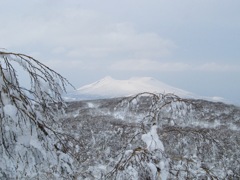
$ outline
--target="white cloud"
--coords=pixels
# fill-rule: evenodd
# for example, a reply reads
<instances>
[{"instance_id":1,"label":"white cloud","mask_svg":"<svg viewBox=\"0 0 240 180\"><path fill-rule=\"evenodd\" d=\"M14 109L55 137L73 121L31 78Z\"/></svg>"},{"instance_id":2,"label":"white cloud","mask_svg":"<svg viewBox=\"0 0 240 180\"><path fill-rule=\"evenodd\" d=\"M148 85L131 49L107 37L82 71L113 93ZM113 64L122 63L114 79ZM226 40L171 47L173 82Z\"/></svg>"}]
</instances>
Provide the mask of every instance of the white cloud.
<instances>
[{"instance_id":1,"label":"white cloud","mask_svg":"<svg viewBox=\"0 0 240 180\"><path fill-rule=\"evenodd\" d=\"M184 63L170 62L172 63L154 61L152 60L142 59L140 60L130 60L120 61L116 63L112 64L112 65L110 68L114 70L135 71L157 71L166 72L171 71L169 72L179 71L183 71L191 69L191 66L188 64Z\"/></svg>"},{"instance_id":2,"label":"white cloud","mask_svg":"<svg viewBox=\"0 0 240 180\"><path fill-rule=\"evenodd\" d=\"M195 67L196 70L203 71L219 72L233 72L240 71L240 65L225 64L221 64L213 62L209 62L211 63L206 63L202 64L197 67Z\"/></svg>"},{"instance_id":3,"label":"white cloud","mask_svg":"<svg viewBox=\"0 0 240 180\"><path fill-rule=\"evenodd\" d=\"M88 60L94 58L95 60L102 59L110 59L114 60L120 58L157 58L171 54L171 50L176 46L171 40L163 38L156 33L150 32L138 32L131 23L114 21L102 14L92 10L82 8L78 6L75 7L66 5L66 7L60 6L56 10L54 6L50 5L47 7L41 7L43 11L42 14L37 8L35 12L17 17L15 16L11 16L7 19L0 17L2 24L0 32L1 40L0 46L10 49L19 47L24 48L29 48L34 49L34 45L40 52L42 48L46 48L51 54L62 54L62 58L84 59ZM32 3L31 8L35 7Z\"/></svg>"},{"instance_id":4,"label":"white cloud","mask_svg":"<svg viewBox=\"0 0 240 180\"><path fill-rule=\"evenodd\" d=\"M115 24L111 24L110 30L106 36L106 40L112 44L115 51L125 53L130 51L133 57L144 58L149 58L153 57L154 58L164 56L170 54L171 49L175 47L176 45L170 40L165 39L159 36L158 34L154 33L140 33L136 32L134 28L131 24L127 23L119 23Z\"/></svg>"},{"instance_id":5,"label":"white cloud","mask_svg":"<svg viewBox=\"0 0 240 180\"><path fill-rule=\"evenodd\" d=\"M114 63L109 67L113 70L126 71L149 71L170 72L191 71L195 71L216 72L233 72L240 71L240 65L222 64L217 63L211 62L213 63L196 64L192 64L181 62L161 62L152 60L144 59L138 59L140 60L134 59L129 59L131 60L127 60L119 61Z\"/></svg>"},{"instance_id":6,"label":"white cloud","mask_svg":"<svg viewBox=\"0 0 240 180\"><path fill-rule=\"evenodd\" d=\"M172 55L174 49L177 45L170 39L164 38L155 32L140 31L135 28L133 23L124 21L119 22L116 17L108 17L95 9L88 9L80 6L78 1L62 1L56 5L49 1L36 1L30 2L26 1L26 5L21 8L15 8L14 10L19 9L15 14L5 10L6 17L0 15L0 20L2 24L0 31L1 41L0 47L6 48L10 50L17 47L20 49L28 47L30 54L36 54L31 52L37 52L37 56L43 59L58 59L58 61L50 61L49 63L57 67L68 68L92 69L93 68L104 69L107 62L109 65L109 69L123 71L121 70L138 71L162 71L166 72L183 71L213 71L218 72L239 71L239 66L227 64L210 63L194 64L195 63L157 61L167 56ZM15 6L22 6L21 2ZM47 54L38 55L47 51Z\"/></svg>"},{"instance_id":7,"label":"white cloud","mask_svg":"<svg viewBox=\"0 0 240 180\"><path fill-rule=\"evenodd\" d=\"M60 46L61 47L56 47L52 49L52 53L55 54L62 54L66 52L66 49L65 48Z\"/></svg>"},{"instance_id":8,"label":"white cloud","mask_svg":"<svg viewBox=\"0 0 240 180\"><path fill-rule=\"evenodd\" d=\"M64 70L69 72L73 70L75 71L76 70L80 70L78 71L85 70L93 70L97 68L97 66L93 64L86 63L82 61L78 60L58 60L54 59L56 60L49 60L45 62L44 63L51 68L52 68L58 71L62 71Z\"/></svg>"}]
</instances>

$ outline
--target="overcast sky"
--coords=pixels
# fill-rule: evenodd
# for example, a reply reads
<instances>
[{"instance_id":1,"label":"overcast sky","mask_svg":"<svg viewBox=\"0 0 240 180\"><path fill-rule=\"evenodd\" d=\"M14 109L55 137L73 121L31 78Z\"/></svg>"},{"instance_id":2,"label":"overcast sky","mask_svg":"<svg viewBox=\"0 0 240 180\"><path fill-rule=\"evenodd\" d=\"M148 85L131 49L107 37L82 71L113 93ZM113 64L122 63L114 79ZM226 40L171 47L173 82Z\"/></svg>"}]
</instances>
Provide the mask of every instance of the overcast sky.
<instances>
[{"instance_id":1,"label":"overcast sky","mask_svg":"<svg viewBox=\"0 0 240 180\"><path fill-rule=\"evenodd\" d=\"M0 48L5 48L9 51L19 52L31 55L68 78L77 88L107 76L111 76L117 79L127 79L134 76L150 76L168 84L204 96L221 96L240 105L240 0L234 0L120 0L43 0L0 0L0 20L1 24L0 33Z\"/></svg>"}]
</instances>

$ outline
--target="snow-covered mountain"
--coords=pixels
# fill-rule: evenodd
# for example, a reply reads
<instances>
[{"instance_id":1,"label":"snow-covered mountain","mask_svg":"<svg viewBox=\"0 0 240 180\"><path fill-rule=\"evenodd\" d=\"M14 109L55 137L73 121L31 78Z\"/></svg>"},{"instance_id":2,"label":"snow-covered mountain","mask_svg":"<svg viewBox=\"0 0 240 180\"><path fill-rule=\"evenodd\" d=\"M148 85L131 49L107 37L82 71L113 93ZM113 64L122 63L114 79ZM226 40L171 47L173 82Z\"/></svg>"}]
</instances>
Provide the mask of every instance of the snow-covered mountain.
<instances>
[{"instance_id":1,"label":"snow-covered mountain","mask_svg":"<svg viewBox=\"0 0 240 180\"><path fill-rule=\"evenodd\" d=\"M184 98L199 99L203 99L213 101L222 102L226 102L226 100L220 97L208 97L200 96L190 92L171 86L151 77L134 77L127 80L118 80L108 76L95 82L87 85L85 85L72 92L69 92L65 98L67 100L78 100L89 99L87 100L94 99L100 99L120 97L124 97L144 92L157 93L161 93L165 94L168 93L172 93L180 97Z\"/></svg>"},{"instance_id":2,"label":"snow-covered mountain","mask_svg":"<svg viewBox=\"0 0 240 180\"><path fill-rule=\"evenodd\" d=\"M78 99L89 99L106 98L121 97L128 96L144 92L159 93L172 93L181 97L186 98L198 98L197 96L190 92L170 86L158 80L151 77L138 77L131 78L127 80L118 80L114 79L108 76L96 82L83 86L77 89L77 90L73 92L68 94L70 97Z\"/></svg>"}]
</instances>

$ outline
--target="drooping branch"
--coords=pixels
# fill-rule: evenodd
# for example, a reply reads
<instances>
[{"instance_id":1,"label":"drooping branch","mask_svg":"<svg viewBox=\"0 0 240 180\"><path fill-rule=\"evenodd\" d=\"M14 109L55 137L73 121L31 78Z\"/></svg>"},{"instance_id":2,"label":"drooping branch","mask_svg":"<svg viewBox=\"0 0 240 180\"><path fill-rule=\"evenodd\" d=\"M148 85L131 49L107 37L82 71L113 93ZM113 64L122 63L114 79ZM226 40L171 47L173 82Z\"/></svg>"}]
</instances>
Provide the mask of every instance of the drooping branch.
<instances>
[{"instance_id":1,"label":"drooping branch","mask_svg":"<svg viewBox=\"0 0 240 180\"><path fill-rule=\"evenodd\" d=\"M179 112L186 107L187 100L170 93L165 94L159 93L159 94L148 92L144 92L133 96L122 99L118 104L117 108L122 108L125 113L127 108L129 114L141 113L141 108L144 113L143 119L136 122L142 125L135 129L135 135L127 142L127 146L122 148L116 159L115 164L111 170L106 175L106 179L113 179L130 178L134 170L136 177L146 179L155 179L162 178L168 173L168 160L169 158L167 154L164 150L164 147L161 140L159 136L159 132L163 130L162 125L163 123L161 117L162 113L166 113L167 109L172 111L172 113ZM138 143L137 147L133 146Z\"/></svg>"},{"instance_id":2,"label":"drooping branch","mask_svg":"<svg viewBox=\"0 0 240 180\"><path fill-rule=\"evenodd\" d=\"M1 130L1 142L4 146L6 139L4 136L4 126L10 118L16 122L16 124L20 124L23 122L29 122L37 127L37 129L47 136L49 130L56 134L56 129L55 131L52 125L55 121L56 113L63 108L64 102L62 98L62 93L66 92L66 86L68 85L73 86L68 80L58 73L50 68L39 61L30 56L24 54L0 51L0 108ZM30 80L29 87L23 86L20 82L21 77L27 79L25 80ZM22 75L18 74L16 68L19 67L27 74ZM7 149L6 145L4 149Z\"/></svg>"}]
</instances>

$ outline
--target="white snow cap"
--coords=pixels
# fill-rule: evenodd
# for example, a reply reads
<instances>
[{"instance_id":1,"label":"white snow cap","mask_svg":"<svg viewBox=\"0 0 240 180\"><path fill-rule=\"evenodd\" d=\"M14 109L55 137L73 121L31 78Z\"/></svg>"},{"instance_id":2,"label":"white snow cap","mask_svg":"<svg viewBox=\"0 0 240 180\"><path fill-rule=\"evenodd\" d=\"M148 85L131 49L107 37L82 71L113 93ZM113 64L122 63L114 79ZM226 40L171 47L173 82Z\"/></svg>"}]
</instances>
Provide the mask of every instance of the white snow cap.
<instances>
[{"instance_id":1,"label":"white snow cap","mask_svg":"<svg viewBox=\"0 0 240 180\"><path fill-rule=\"evenodd\" d=\"M127 80L116 80L109 76L108 76L104 78L91 84L83 86L78 89L77 88L77 93L82 94L95 95L110 97L116 97L127 96L144 92L159 93L173 93L180 96L185 97L190 97L195 96L191 93L183 90L170 86L151 77L134 77Z\"/></svg>"},{"instance_id":2,"label":"white snow cap","mask_svg":"<svg viewBox=\"0 0 240 180\"><path fill-rule=\"evenodd\" d=\"M220 97L210 97L200 96L190 92L171 86L164 83L154 78L150 77L133 77L127 80L120 80L114 79L110 76L106 76L106 77L95 82L81 87L77 89L77 90L73 92L69 92L65 98L65 99L70 100L92 99L109 98L121 97L125 97L145 92L154 93L160 93L164 94L171 93L176 95L182 98L199 99L203 99L211 101L216 101L227 102L226 100Z\"/></svg>"}]
</instances>

